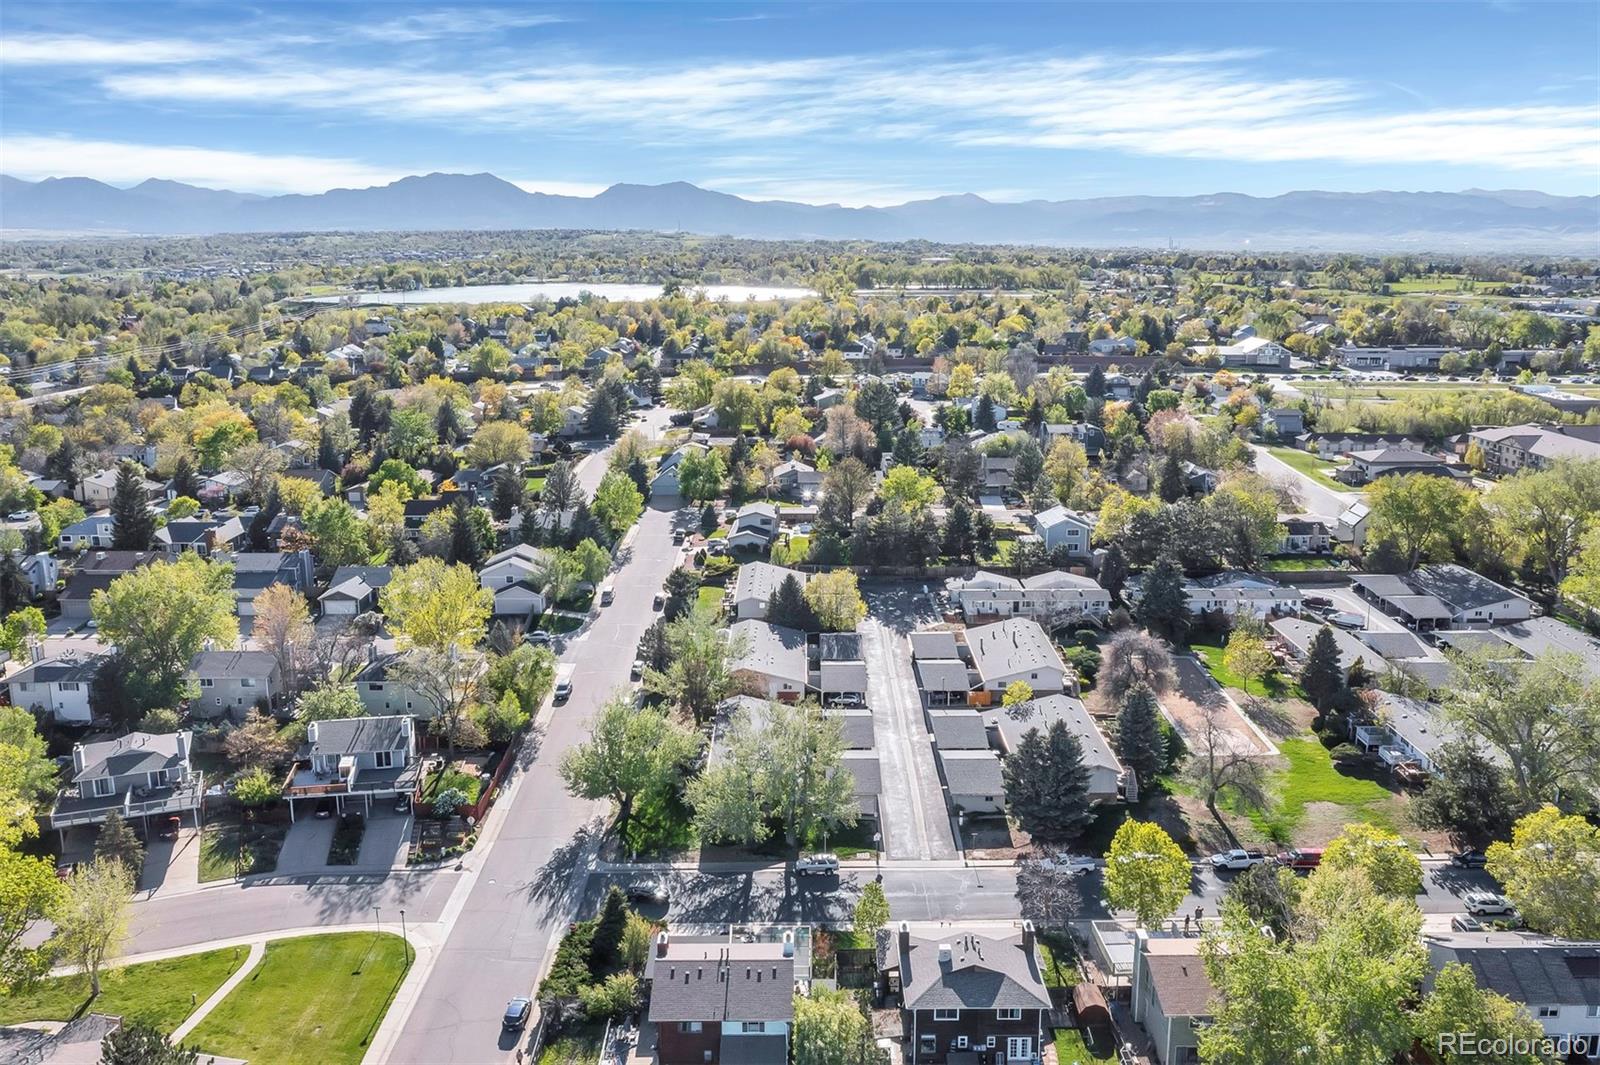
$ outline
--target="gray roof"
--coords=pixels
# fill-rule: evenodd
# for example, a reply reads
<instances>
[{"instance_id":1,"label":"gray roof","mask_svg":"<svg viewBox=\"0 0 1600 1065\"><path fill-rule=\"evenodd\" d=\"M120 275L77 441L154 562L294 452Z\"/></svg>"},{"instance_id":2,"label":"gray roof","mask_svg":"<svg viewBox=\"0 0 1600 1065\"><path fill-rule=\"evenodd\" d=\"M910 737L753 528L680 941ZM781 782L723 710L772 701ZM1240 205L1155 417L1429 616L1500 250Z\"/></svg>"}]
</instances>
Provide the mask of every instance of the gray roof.
<instances>
[{"instance_id":1,"label":"gray roof","mask_svg":"<svg viewBox=\"0 0 1600 1065\"><path fill-rule=\"evenodd\" d=\"M863 660L861 638L858 633L824 633L819 636L819 656L821 661L838 662Z\"/></svg>"},{"instance_id":2,"label":"gray roof","mask_svg":"<svg viewBox=\"0 0 1600 1065\"><path fill-rule=\"evenodd\" d=\"M987 729L983 716L973 709L958 709L946 711L929 711L933 739L941 750L988 750L990 746Z\"/></svg>"},{"instance_id":3,"label":"gray roof","mask_svg":"<svg viewBox=\"0 0 1600 1065\"><path fill-rule=\"evenodd\" d=\"M1198 950L1200 939L1162 939L1149 941L1153 949L1145 951L1143 958L1163 1013L1169 1017L1201 1017L1210 1015L1210 1002L1214 993L1213 985L1207 975Z\"/></svg>"},{"instance_id":4,"label":"gray roof","mask_svg":"<svg viewBox=\"0 0 1600 1065\"><path fill-rule=\"evenodd\" d=\"M392 568L386 565L342 565L335 570L329 582L329 595L353 580L358 580L369 589L380 589L390 582L392 575Z\"/></svg>"},{"instance_id":5,"label":"gray roof","mask_svg":"<svg viewBox=\"0 0 1600 1065\"><path fill-rule=\"evenodd\" d=\"M1123 767L1081 700L1064 694L1054 694L1036 698L1013 707L997 707L986 710L981 715L987 726L992 727L1002 736L1007 751L1014 750L1027 731L1035 728L1045 732L1058 720L1080 741L1085 766L1106 767L1120 773Z\"/></svg>"},{"instance_id":6,"label":"gray roof","mask_svg":"<svg viewBox=\"0 0 1600 1065\"><path fill-rule=\"evenodd\" d=\"M312 722L308 727L308 738L311 754L327 756L351 754L362 752L400 749L406 746L405 735L409 718L402 716L360 717Z\"/></svg>"},{"instance_id":7,"label":"gray roof","mask_svg":"<svg viewBox=\"0 0 1600 1065\"><path fill-rule=\"evenodd\" d=\"M967 665L957 658L942 659L920 658L914 662L921 688L925 691L969 691L972 687Z\"/></svg>"},{"instance_id":8,"label":"gray roof","mask_svg":"<svg viewBox=\"0 0 1600 1065\"><path fill-rule=\"evenodd\" d=\"M1033 949L1024 949L1022 932L1000 938L953 928L933 939L912 935L898 956L903 998L906 1009L1050 1009L1051 1003ZM951 947L951 960L941 963L938 958L941 944Z\"/></svg>"},{"instance_id":9,"label":"gray roof","mask_svg":"<svg viewBox=\"0 0 1600 1065\"><path fill-rule=\"evenodd\" d=\"M786 1039L776 1035L761 1034L757 1035L736 1034L730 1031L722 1036L719 1045L719 1060L725 1065L786 1065L788 1058L788 1047Z\"/></svg>"},{"instance_id":10,"label":"gray roof","mask_svg":"<svg viewBox=\"0 0 1600 1065\"><path fill-rule=\"evenodd\" d=\"M1410 581L1418 591L1435 597L1459 611L1464 611L1523 597L1509 589L1475 572L1454 564L1423 566L1411 574Z\"/></svg>"},{"instance_id":11,"label":"gray roof","mask_svg":"<svg viewBox=\"0 0 1600 1065\"><path fill-rule=\"evenodd\" d=\"M1280 637L1293 646L1300 655L1308 654L1312 641L1320 630L1327 628L1331 633L1339 654L1340 669L1348 671L1357 659L1361 659L1364 665L1375 672L1381 671L1387 665L1378 653L1347 632L1332 626L1297 618L1283 618L1271 621L1270 626Z\"/></svg>"},{"instance_id":12,"label":"gray roof","mask_svg":"<svg viewBox=\"0 0 1600 1065\"><path fill-rule=\"evenodd\" d=\"M1416 635L1408 631L1398 632L1389 632L1377 630L1363 630L1356 634L1358 640L1365 646L1384 658L1404 659L1433 657L1431 651Z\"/></svg>"},{"instance_id":13,"label":"gray roof","mask_svg":"<svg viewBox=\"0 0 1600 1065\"><path fill-rule=\"evenodd\" d=\"M824 710L824 716L841 719L844 738L848 748L854 750L869 750L875 747L875 734L871 709L863 708L833 708Z\"/></svg>"},{"instance_id":14,"label":"gray roof","mask_svg":"<svg viewBox=\"0 0 1600 1065\"><path fill-rule=\"evenodd\" d=\"M82 658L70 654L62 657L42 660L6 678L6 684L30 684L72 682L83 683L92 682L105 660L106 656L98 655Z\"/></svg>"},{"instance_id":15,"label":"gray roof","mask_svg":"<svg viewBox=\"0 0 1600 1065\"><path fill-rule=\"evenodd\" d=\"M880 762L876 751L846 751L841 759L843 765L851 774L854 779L854 793L859 797L868 796L875 797L882 791L882 782Z\"/></svg>"},{"instance_id":16,"label":"gray roof","mask_svg":"<svg viewBox=\"0 0 1600 1065\"><path fill-rule=\"evenodd\" d=\"M1443 632L1438 634L1440 641L1465 642L1479 634L1504 643L1521 655L1531 658L1554 652L1576 655L1584 661L1586 668L1592 677L1600 677L1600 641L1555 618L1543 616L1499 626L1489 630L1469 630L1463 633Z\"/></svg>"},{"instance_id":17,"label":"gray roof","mask_svg":"<svg viewBox=\"0 0 1600 1065\"><path fill-rule=\"evenodd\" d=\"M808 671L805 632L752 619L735 623L729 630L731 638L745 637L748 649L732 665L735 670L747 670L767 676L795 681L804 686L808 676Z\"/></svg>"},{"instance_id":18,"label":"gray roof","mask_svg":"<svg viewBox=\"0 0 1600 1065\"><path fill-rule=\"evenodd\" d=\"M1046 668L1065 669L1062 660L1041 626L1031 619L1014 618L992 624L968 629L967 639L980 675L986 680Z\"/></svg>"},{"instance_id":19,"label":"gray roof","mask_svg":"<svg viewBox=\"0 0 1600 1065\"><path fill-rule=\"evenodd\" d=\"M199 677L211 679L260 678L269 677L278 664L275 655L262 651L203 651L196 654L191 663L191 670Z\"/></svg>"},{"instance_id":20,"label":"gray roof","mask_svg":"<svg viewBox=\"0 0 1600 1065\"><path fill-rule=\"evenodd\" d=\"M716 943L669 940L666 955L651 958L651 989L649 1019L654 1022L771 1020L786 1021L793 1019L794 959L782 957L782 943Z\"/></svg>"},{"instance_id":21,"label":"gray roof","mask_svg":"<svg viewBox=\"0 0 1600 1065\"><path fill-rule=\"evenodd\" d=\"M1460 737L1460 733L1445 721L1439 708L1433 704L1381 691L1379 695L1380 718L1393 733L1403 739L1415 750L1431 758L1443 744Z\"/></svg>"},{"instance_id":22,"label":"gray roof","mask_svg":"<svg viewBox=\"0 0 1600 1065\"><path fill-rule=\"evenodd\" d=\"M948 630L927 630L910 633L910 638L914 659L951 659L960 657L955 634Z\"/></svg>"},{"instance_id":23,"label":"gray roof","mask_svg":"<svg viewBox=\"0 0 1600 1065\"><path fill-rule=\"evenodd\" d=\"M1452 961L1471 967L1480 987L1527 1005L1600 1005L1600 943L1548 940L1529 934L1514 932L1430 937L1427 942L1431 960L1436 969Z\"/></svg>"},{"instance_id":24,"label":"gray roof","mask_svg":"<svg viewBox=\"0 0 1600 1065\"><path fill-rule=\"evenodd\" d=\"M185 763L190 734L186 732L163 734L132 732L114 740L81 744L75 753L80 756L84 769L74 775L74 782L95 778L121 776L177 767Z\"/></svg>"},{"instance_id":25,"label":"gray roof","mask_svg":"<svg viewBox=\"0 0 1600 1065\"><path fill-rule=\"evenodd\" d=\"M764 562L749 562L740 567L734 583L734 601L753 599L768 604L778 588L789 575L795 576L802 586L808 581L809 574Z\"/></svg>"},{"instance_id":26,"label":"gray roof","mask_svg":"<svg viewBox=\"0 0 1600 1065\"><path fill-rule=\"evenodd\" d=\"M937 750L938 758L949 790L953 796L973 795L998 796L1005 792L999 757L995 752L986 748L982 750Z\"/></svg>"}]
</instances>

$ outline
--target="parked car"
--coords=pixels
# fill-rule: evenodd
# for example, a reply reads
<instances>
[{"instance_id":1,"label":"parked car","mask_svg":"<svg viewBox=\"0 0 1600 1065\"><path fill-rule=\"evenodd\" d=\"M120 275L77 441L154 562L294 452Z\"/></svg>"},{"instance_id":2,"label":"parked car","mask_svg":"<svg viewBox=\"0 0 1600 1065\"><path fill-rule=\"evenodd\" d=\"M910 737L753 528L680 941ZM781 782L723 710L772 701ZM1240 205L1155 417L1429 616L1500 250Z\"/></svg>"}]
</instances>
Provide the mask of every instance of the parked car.
<instances>
[{"instance_id":1,"label":"parked car","mask_svg":"<svg viewBox=\"0 0 1600 1065\"><path fill-rule=\"evenodd\" d=\"M534 646L551 646L553 641L550 633L543 630L534 630L524 634L524 642Z\"/></svg>"},{"instance_id":2,"label":"parked car","mask_svg":"<svg viewBox=\"0 0 1600 1065\"><path fill-rule=\"evenodd\" d=\"M630 670L630 680L641 680L644 666L641 660L636 658L632 663Z\"/></svg>"},{"instance_id":3,"label":"parked car","mask_svg":"<svg viewBox=\"0 0 1600 1065\"><path fill-rule=\"evenodd\" d=\"M1298 871L1315 869L1319 866L1323 855L1323 850L1319 848L1297 848L1281 852L1275 857L1278 864L1287 868Z\"/></svg>"},{"instance_id":4,"label":"parked car","mask_svg":"<svg viewBox=\"0 0 1600 1065\"><path fill-rule=\"evenodd\" d=\"M795 862L795 873L802 876L812 874L827 875L836 875L839 871L841 865L837 856L830 854L801 855Z\"/></svg>"},{"instance_id":5,"label":"parked car","mask_svg":"<svg viewBox=\"0 0 1600 1065\"><path fill-rule=\"evenodd\" d=\"M35 515L32 511L23 510L11 512L7 515L7 520L13 522L23 522L31 520Z\"/></svg>"},{"instance_id":6,"label":"parked car","mask_svg":"<svg viewBox=\"0 0 1600 1065\"><path fill-rule=\"evenodd\" d=\"M320 819L331 817L335 806L334 801L330 798L324 797L317 802L314 812L316 817Z\"/></svg>"},{"instance_id":7,"label":"parked car","mask_svg":"<svg viewBox=\"0 0 1600 1065\"><path fill-rule=\"evenodd\" d=\"M1474 850L1464 850L1451 855L1449 859L1451 865L1460 868L1473 869L1482 868L1486 865L1487 857L1483 852Z\"/></svg>"},{"instance_id":8,"label":"parked car","mask_svg":"<svg viewBox=\"0 0 1600 1065\"><path fill-rule=\"evenodd\" d=\"M1332 600L1323 596L1308 595L1303 597L1303 602L1307 607L1316 608L1324 608L1333 606Z\"/></svg>"},{"instance_id":9,"label":"parked car","mask_svg":"<svg viewBox=\"0 0 1600 1065\"><path fill-rule=\"evenodd\" d=\"M673 544L678 545L683 544L686 538L686 531L680 528L673 530L672 539Z\"/></svg>"},{"instance_id":10,"label":"parked car","mask_svg":"<svg viewBox=\"0 0 1600 1065\"><path fill-rule=\"evenodd\" d=\"M1457 915L1451 918L1450 926L1454 931L1477 932L1486 930L1484 924L1475 917L1468 915Z\"/></svg>"},{"instance_id":11,"label":"parked car","mask_svg":"<svg viewBox=\"0 0 1600 1065\"><path fill-rule=\"evenodd\" d=\"M629 902L657 905L664 904L669 901L669 894L665 886L658 881L649 881L630 885L625 889L625 894Z\"/></svg>"},{"instance_id":12,"label":"parked car","mask_svg":"<svg viewBox=\"0 0 1600 1065\"><path fill-rule=\"evenodd\" d=\"M1066 853L1060 853L1041 860L1040 867L1073 877L1082 876L1098 868L1099 864L1097 860L1091 857Z\"/></svg>"},{"instance_id":13,"label":"parked car","mask_svg":"<svg viewBox=\"0 0 1600 1065\"><path fill-rule=\"evenodd\" d=\"M532 1011L532 1001L528 998L519 996L508 1001L503 1017L503 1029L511 1031L518 1031L526 1026Z\"/></svg>"},{"instance_id":14,"label":"parked car","mask_svg":"<svg viewBox=\"0 0 1600 1065\"><path fill-rule=\"evenodd\" d=\"M165 817L156 823L155 830L158 838L169 840L177 840L181 827L181 818L174 815Z\"/></svg>"},{"instance_id":15,"label":"parked car","mask_svg":"<svg viewBox=\"0 0 1600 1065\"><path fill-rule=\"evenodd\" d=\"M659 592L654 596L653 603L653 610L660 610L664 607L665 598L664 593Z\"/></svg>"},{"instance_id":16,"label":"parked car","mask_svg":"<svg viewBox=\"0 0 1600 1065\"><path fill-rule=\"evenodd\" d=\"M1339 628L1351 630L1360 629L1364 623L1363 617L1357 613L1341 611L1328 615L1326 620Z\"/></svg>"},{"instance_id":17,"label":"parked car","mask_svg":"<svg viewBox=\"0 0 1600 1065\"><path fill-rule=\"evenodd\" d=\"M1495 893L1486 891L1474 891L1466 894L1463 899L1467 913L1476 916L1494 916L1515 914L1515 909L1505 897Z\"/></svg>"},{"instance_id":18,"label":"parked car","mask_svg":"<svg viewBox=\"0 0 1600 1065\"><path fill-rule=\"evenodd\" d=\"M1244 870L1267 861L1268 857L1264 852L1257 850L1234 849L1209 856L1209 860L1213 868L1220 870Z\"/></svg>"},{"instance_id":19,"label":"parked car","mask_svg":"<svg viewBox=\"0 0 1600 1065\"><path fill-rule=\"evenodd\" d=\"M849 692L833 695L829 701L831 706L845 708L859 708L865 706L865 699L858 693Z\"/></svg>"}]
</instances>

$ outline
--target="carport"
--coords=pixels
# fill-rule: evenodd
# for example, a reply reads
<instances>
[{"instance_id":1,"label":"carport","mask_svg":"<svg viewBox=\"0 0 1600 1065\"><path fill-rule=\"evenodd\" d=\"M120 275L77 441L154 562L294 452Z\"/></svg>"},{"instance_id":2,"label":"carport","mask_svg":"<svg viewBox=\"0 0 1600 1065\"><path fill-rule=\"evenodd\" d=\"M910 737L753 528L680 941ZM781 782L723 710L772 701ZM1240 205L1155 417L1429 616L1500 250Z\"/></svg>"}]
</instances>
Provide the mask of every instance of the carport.
<instances>
[{"instance_id":1,"label":"carport","mask_svg":"<svg viewBox=\"0 0 1600 1065\"><path fill-rule=\"evenodd\" d=\"M970 675L964 662L959 659L918 659L915 663L919 683L929 707L964 706L968 704L968 696L971 689Z\"/></svg>"}]
</instances>

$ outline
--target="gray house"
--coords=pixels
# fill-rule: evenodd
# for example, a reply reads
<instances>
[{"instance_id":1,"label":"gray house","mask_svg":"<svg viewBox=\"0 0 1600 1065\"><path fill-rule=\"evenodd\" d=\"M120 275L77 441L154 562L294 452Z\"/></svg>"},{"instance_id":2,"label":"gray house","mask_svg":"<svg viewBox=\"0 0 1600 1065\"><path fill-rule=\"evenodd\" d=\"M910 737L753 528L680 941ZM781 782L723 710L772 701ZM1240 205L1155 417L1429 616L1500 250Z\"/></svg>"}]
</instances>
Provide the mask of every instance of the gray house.
<instances>
[{"instance_id":1,"label":"gray house","mask_svg":"<svg viewBox=\"0 0 1600 1065\"><path fill-rule=\"evenodd\" d=\"M1200 940L1196 938L1154 935L1142 929L1136 932L1132 985L1132 1014L1153 1041L1157 1059L1164 1065L1192 1065L1199 1062L1196 1030L1209 1016L1209 1002L1215 993L1198 952Z\"/></svg>"},{"instance_id":2,"label":"gray house","mask_svg":"<svg viewBox=\"0 0 1600 1065\"><path fill-rule=\"evenodd\" d=\"M125 819L141 818L148 827L149 817L179 816L200 809L204 775L190 768L191 731L161 735L133 732L114 740L74 745L70 785L60 792L49 817L50 826L62 832L72 826L101 823L113 809Z\"/></svg>"},{"instance_id":3,"label":"gray house","mask_svg":"<svg viewBox=\"0 0 1600 1065\"><path fill-rule=\"evenodd\" d=\"M263 651L208 650L197 653L190 667L198 682L199 694L190 704L190 713L199 718L214 719L226 716L241 721L251 708L259 706L270 708L277 704L283 693L283 680L279 663L274 655Z\"/></svg>"},{"instance_id":4,"label":"gray house","mask_svg":"<svg viewBox=\"0 0 1600 1065\"><path fill-rule=\"evenodd\" d=\"M408 716L387 716L315 721L307 726L307 743L300 751L284 793L289 802L292 820L297 814L297 802L333 798L341 815L350 806L360 806L363 812L370 813L373 800L392 803L401 798L415 799L421 779L422 765L417 756L414 722Z\"/></svg>"}]
</instances>

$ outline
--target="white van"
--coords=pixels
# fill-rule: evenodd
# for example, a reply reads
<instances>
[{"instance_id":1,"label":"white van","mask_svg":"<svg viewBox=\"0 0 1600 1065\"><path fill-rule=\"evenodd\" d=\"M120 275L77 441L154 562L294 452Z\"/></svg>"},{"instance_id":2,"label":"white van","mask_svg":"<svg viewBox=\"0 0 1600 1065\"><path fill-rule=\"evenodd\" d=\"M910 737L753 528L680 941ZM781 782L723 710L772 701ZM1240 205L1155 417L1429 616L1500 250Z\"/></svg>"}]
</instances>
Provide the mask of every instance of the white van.
<instances>
[{"instance_id":1,"label":"white van","mask_svg":"<svg viewBox=\"0 0 1600 1065\"><path fill-rule=\"evenodd\" d=\"M572 695L575 664L571 663L562 663L558 665L554 690L554 696L556 703L564 702Z\"/></svg>"}]
</instances>

